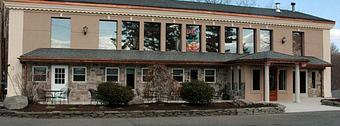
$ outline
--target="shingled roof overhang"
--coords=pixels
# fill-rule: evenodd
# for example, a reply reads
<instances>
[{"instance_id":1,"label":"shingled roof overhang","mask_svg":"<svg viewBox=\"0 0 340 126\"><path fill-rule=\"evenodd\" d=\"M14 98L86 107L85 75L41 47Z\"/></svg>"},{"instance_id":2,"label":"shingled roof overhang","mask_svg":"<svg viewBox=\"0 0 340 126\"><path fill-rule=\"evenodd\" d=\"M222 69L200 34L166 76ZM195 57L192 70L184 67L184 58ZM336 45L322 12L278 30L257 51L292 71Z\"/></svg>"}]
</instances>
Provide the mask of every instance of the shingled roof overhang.
<instances>
[{"instance_id":1,"label":"shingled roof overhang","mask_svg":"<svg viewBox=\"0 0 340 126\"><path fill-rule=\"evenodd\" d=\"M57 63L105 63L128 64L186 64L209 65L223 65L227 62L242 55L234 54L206 53L177 52L166 52L154 51L120 50L110 50L88 49L73 49L51 48L41 48L27 53L19 57L21 62L34 62Z\"/></svg>"},{"instance_id":2,"label":"shingled roof overhang","mask_svg":"<svg viewBox=\"0 0 340 126\"><path fill-rule=\"evenodd\" d=\"M298 63L305 64L309 67L318 68L330 67L332 65L327 62L317 58L310 56L300 57L302 56L294 56L276 52L271 51L265 52L261 52L253 54L246 54L242 55L225 53L226 54L218 53L208 53L180 52L171 52L149 51L125 50L113 50L91 49L76 49L54 48L40 48L27 53L19 57L19 60L24 63L36 62L47 63L87 63L110 64L155 64L194 65L216 65L239 64L247 64L251 65L260 64L270 63L277 64L294 64Z\"/></svg>"}]
</instances>

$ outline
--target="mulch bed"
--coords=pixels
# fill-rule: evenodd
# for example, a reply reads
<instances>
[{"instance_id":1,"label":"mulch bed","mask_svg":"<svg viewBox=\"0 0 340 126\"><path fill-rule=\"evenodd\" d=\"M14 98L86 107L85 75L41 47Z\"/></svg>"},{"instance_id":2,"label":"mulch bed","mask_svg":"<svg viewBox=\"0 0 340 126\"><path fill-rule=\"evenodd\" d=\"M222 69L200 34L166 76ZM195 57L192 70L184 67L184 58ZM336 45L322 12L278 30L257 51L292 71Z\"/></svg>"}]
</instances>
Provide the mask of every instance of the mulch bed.
<instances>
[{"instance_id":1,"label":"mulch bed","mask_svg":"<svg viewBox=\"0 0 340 126\"><path fill-rule=\"evenodd\" d=\"M340 102L340 99L326 99L330 101L335 101Z\"/></svg>"},{"instance_id":2,"label":"mulch bed","mask_svg":"<svg viewBox=\"0 0 340 126\"><path fill-rule=\"evenodd\" d=\"M137 111L158 110L201 110L218 109L222 109L243 108L249 108L270 107L276 107L272 104L263 104L257 103L247 106L245 106L239 107L230 102L225 102L227 103L214 103L209 105L203 106L195 106L183 103L152 103L136 105L123 106L115 107L111 107L100 105L47 105L37 104L31 105L24 109L18 111L29 112L42 112L63 111Z\"/></svg>"}]
</instances>

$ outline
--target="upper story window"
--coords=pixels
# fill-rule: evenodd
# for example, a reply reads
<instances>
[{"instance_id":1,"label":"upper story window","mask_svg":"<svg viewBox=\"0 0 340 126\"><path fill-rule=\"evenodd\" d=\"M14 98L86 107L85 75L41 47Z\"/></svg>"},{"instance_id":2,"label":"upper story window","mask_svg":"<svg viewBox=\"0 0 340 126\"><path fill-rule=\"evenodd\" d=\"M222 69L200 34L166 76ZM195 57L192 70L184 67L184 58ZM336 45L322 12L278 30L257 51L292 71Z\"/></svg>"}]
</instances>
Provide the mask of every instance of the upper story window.
<instances>
[{"instance_id":1,"label":"upper story window","mask_svg":"<svg viewBox=\"0 0 340 126\"><path fill-rule=\"evenodd\" d=\"M47 66L34 66L32 67L33 71L32 78L34 82L46 82L47 80Z\"/></svg>"},{"instance_id":2,"label":"upper story window","mask_svg":"<svg viewBox=\"0 0 340 126\"><path fill-rule=\"evenodd\" d=\"M138 50L139 48L139 22L125 21L123 21L122 24L122 49L125 50Z\"/></svg>"},{"instance_id":3,"label":"upper story window","mask_svg":"<svg viewBox=\"0 0 340 126\"><path fill-rule=\"evenodd\" d=\"M189 52L198 52L200 51L201 35L201 26L195 25L187 25L186 28L186 42L187 40L186 45L186 51Z\"/></svg>"},{"instance_id":4,"label":"upper story window","mask_svg":"<svg viewBox=\"0 0 340 126\"><path fill-rule=\"evenodd\" d=\"M238 45L238 37L239 33L238 32L238 28L234 28L229 27L225 28L225 53L237 53Z\"/></svg>"},{"instance_id":5,"label":"upper story window","mask_svg":"<svg viewBox=\"0 0 340 126\"><path fill-rule=\"evenodd\" d=\"M243 53L246 54L250 54L255 53L255 30L253 29L243 29Z\"/></svg>"},{"instance_id":6,"label":"upper story window","mask_svg":"<svg viewBox=\"0 0 340 126\"><path fill-rule=\"evenodd\" d=\"M70 18L52 18L51 21L51 48L70 48L71 42L71 23Z\"/></svg>"},{"instance_id":7,"label":"upper story window","mask_svg":"<svg viewBox=\"0 0 340 126\"><path fill-rule=\"evenodd\" d=\"M220 27L216 26L207 26L206 29L206 51L209 52L219 52L219 48L220 36Z\"/></svg>"},{"instance_id":8,"label":"upper story window","mask_svg":"<svg viewBox=\"0 0 340 126\"><path fill-rule=\"evenodd\" d=\"M305 55L303 53L303 49L304 33L302 32L293 32L293 54L296 56L301 56Z\"/></svg>"},{"instance_id":9,"label":"upper story window","mask_svg":"<svg viewBox=\"0 0 340 126\"><path fill-rule=\"evenodd\" d=\"M260 30L260 50L259 50L260 52L271 51L272 49L272 31L270 30Z\"/></svg>"},{"instance_id":10,"label":"upper story window","mask_svg":"<svg viewBox=\"0 0 340 126\"><path fill-rule=\"evenodd\" d=\"M161 24L159 23L153 23L145 22L144 25L144 50L149 51L156 51L160 50L160 34L161 34L160 30L161 30L160 28Z\"/></svg>"},{"instance_id":11,"label":"upper story window","mask_svg":"<svg viewBox=\"0 0 340 126\"><path fill-rule=\"evenodd\" d=\"M181 51L181 25L179 24L167 24L166 27L166 51Z\"/></svg>"},{"instance_id":12,"label":"upper story window","mask_svg":"<svg viewBox=\"0 0 340 126\"><path fill-rule=\"evenodd\" d=\"M117 22L115 21L104 20L100 20L99 23L99 49L117 49Z\"/></svg>"}]
</instances>

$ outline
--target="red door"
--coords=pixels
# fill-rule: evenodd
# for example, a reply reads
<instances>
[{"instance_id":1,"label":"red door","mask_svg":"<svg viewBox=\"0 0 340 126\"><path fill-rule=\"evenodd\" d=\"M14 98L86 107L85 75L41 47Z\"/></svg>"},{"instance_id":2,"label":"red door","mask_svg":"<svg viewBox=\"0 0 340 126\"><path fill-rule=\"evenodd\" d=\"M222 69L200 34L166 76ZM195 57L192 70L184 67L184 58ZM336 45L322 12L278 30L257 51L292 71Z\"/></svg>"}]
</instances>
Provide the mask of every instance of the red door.
<instances>
[{"instance_id":1,"label":"red door","mask_svg":"<svg viewBox=\"0 0 340 126\"><path fill-rule=\"evenodd\" d=\"M278 96L277 83L277 70L275 68L271 68L269 78L270 82L269 80L270 84L270 101L276 101L278 100Z\"/></svg>"}]
</instances>

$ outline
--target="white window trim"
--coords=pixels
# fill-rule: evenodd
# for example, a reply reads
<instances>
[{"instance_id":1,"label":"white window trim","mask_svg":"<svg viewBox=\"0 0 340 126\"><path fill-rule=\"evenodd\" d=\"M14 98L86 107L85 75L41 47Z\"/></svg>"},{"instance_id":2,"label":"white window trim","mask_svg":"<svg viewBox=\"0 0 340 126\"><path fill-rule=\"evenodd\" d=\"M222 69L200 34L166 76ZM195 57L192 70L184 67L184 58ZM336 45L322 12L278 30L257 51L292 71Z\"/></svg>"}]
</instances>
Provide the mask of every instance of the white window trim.
<instances>
[{"instance_id":1,"label":"white window trim","mask_svg":"<svg viewBox=\"0 0 340 126\"><path fill-rule=\"evenodd\" d=\"M86 83L87 81L87 67L81 67L75 66L77 67L72 67L72 82L81 83ZM74 74L75 76L74 71L75 68L84 68L85 70L85 81L74 81ZM80 75L80 74L79 73L79 75Z\"/></svg>"},{"instance_id":2,"label":"white window trim","mask_svg":"<svg viewBox=\"0 0 340 126\"><path fill-rule=\"evenodd\" d=\"M143 83L147 83L147 81L144 81L143 78L144 74L143 70L147 70L146 69L150 70L150 68L142 68L141 71L141 82Z\"/></svg>"},{"instance_id":3,"label":"white window trim","mask_svg":"<svg viewBox=\"0 0 340 126\"><path fill-rule=\"evenodd\" d=\"M279 76L278 80L280 77L280 71L283 70L285 71L285 90L280 90L280 81L278 81L278 86L277 84L278 88L278 91L282 91L281 92L289 90L287 88L288 85L287 80L287 72L289 72L285 69L280 69L278 70L279 72Z\"/></svg>"},{"instance_id":4,"label":"white window trim","mask_svg":"<svg viewBox=\"0 0 340 126\"><path fill-rule=\"evenodd\" d=\"M118 75L117 76L118 80L115 82L119 83L120 81L120 77L119 79L120 75L120 71L119 67L105 67L105 82L107 82L107 69L117 69L118 71Z\"/></svg>"},{"instance_id":5,"label":"white window trim","mask_svg":"<svg viewBox=\"0 0 340 126\"><path fill-rule=\"evenodd\" d=\"M46 66L32 66L32 81L35 82L47 82L48 72L48 67ZM34 68L38 68L39 67L43 67L47 70L45 70L46 72L46 76L45 81L35 81L34 78Z\"/></svg>"},{"instance_id":6,"label":"white window trim","mask_svg":"<svg viewBox=\"0 0 340 126\"><path fill-rule=\"evenodd\" d=\"M176 80L177 82L181 83L185 82L184 78L185 80L185 73L184 68L172 68L172 72L171 70L172 74L172 79L174 79L174 70L182 70L183 71L182 82L180 82Z\"/></svg>"},{"instance_id":7,"label":"white window trim","mask_svg":"<svg viewBox=\"0 0 340 126\"><path fill-rule=\"evenodd\" d=\"M216 75L216 69L204 69L204 82L209 83L216 83L216 78L217 80ZM205 77L206 79L206 70L213 70L214 72L214 81L212 82L206 82Z\"/></svg>"}]
</instances>

